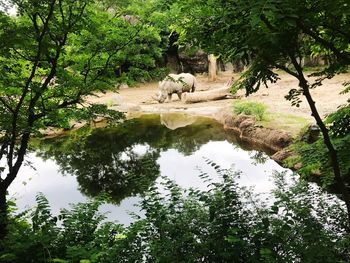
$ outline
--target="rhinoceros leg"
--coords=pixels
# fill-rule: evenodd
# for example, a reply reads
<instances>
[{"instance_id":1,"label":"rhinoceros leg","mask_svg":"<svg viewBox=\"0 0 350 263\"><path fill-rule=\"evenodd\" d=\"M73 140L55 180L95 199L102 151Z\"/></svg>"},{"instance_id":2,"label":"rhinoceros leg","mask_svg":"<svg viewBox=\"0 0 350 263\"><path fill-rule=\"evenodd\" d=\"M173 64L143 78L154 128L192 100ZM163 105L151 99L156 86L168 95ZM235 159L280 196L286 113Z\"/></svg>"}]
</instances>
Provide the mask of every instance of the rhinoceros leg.
<instances>
[{"instance_id":1,"label":"rhinoceros leg","mask_svg":"<svg viewBox=\"0 0 350 263\"><path fill-rule=\"evenodd\" d=\"M180 102L181 100L182 94L183 93L179 92L177 94L179 98Z\"/></svg>"},{"instance_id":2,"label":"rhinoceros leg","mask_svg":"<svg viewBox=\"0 0 350 263\"><path fill-rule=\"evenodd\" d=\"M171 102L172 94L168 94L168 102Z\"/></svg>"}]
</instances>

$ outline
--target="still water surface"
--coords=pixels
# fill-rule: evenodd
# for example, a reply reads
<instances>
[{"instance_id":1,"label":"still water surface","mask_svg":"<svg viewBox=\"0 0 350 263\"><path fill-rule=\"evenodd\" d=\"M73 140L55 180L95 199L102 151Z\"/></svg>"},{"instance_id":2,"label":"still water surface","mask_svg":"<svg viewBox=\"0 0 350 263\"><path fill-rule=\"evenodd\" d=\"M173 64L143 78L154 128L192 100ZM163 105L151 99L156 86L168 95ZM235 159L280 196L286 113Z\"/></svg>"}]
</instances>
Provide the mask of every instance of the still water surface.
<instances>
[{"instance_id":1,"label":"still water surface","mask_svg":"<svg viewBox=\"0 0 350 263\"><path fill-rule=\"evenodd\" d=\"M165 176L176 181L180 186L206 189L206 184L198 176L203 171L209 174L213 180L220 180L213 167L207 164L207 160L211 160L224 168L232 168L243 172L239 180L241 185L254 186L257 193L267 193L273 188L272 171L283 171L284 169L260 151L253 150L254 147L241 142L230 132L223 129L222 125L210 119L180 114L163 114L161 115L145 115L135 119L129 120L113 128L101 128L97 129L85 128L62 137L33 142L31 152L28 157L36 171L28 166L24 167L9 190L10 196L16 198L18 207L22 210L31 207L35 204L35 195L39 192L44 193L51 205L53 212L57 213L60 208L68 207L70 203L77 203L95 197L102 192L108 192L113 199L112 203L102 207L102 212L109 212L108 220L116 220L127 225L132 220L128 212L139 212L135 205L140 201L140 196L146 189L159 181L161 176Z\"/></svg>"}]
</instances>

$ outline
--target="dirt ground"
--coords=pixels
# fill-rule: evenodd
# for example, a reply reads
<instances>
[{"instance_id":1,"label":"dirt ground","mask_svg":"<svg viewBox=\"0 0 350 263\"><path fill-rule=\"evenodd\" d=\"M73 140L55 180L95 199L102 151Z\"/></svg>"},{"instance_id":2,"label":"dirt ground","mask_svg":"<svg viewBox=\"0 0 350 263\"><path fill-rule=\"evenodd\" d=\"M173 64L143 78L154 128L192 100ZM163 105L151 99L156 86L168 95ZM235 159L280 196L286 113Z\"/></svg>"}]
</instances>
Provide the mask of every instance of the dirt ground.
<instances>
[{"instance_id":1,"label":"dirt ground","mask_svg":"<svg viewBox=\"0 0 350 263\"><path fill-rule=\"evenodd\" d=\"M175 93L171 102L160 104L151 97L156 94L158 83L153 83L139 84L138 86L130 88L121 88L118 93L108 92L104 94L99 94L98 97L90 97L89 101L93 102L104 103L114 109L126 112L131 115L146 113L178 112L215 117L221 112L231 110L234 99L229 99L190 104L186 104L180 101ZM299 116L304 118L311 122L313 121L309 108L304 98L302 98L302 102L299 108L293 106L284 97L290 89L298 87L298 81L293 77L284 73L280 74L281 79L277 83L269 85L268 89L263 87L255 94L245 97L243 91L239 91L238 95L242 95L242 100L250 100L264 103L270 112ZM329 80L325 80L323 85L312 90L312 94L317 107L320 113L323 117L336 110L338 106L345 103L349 97L348 93L344 95L339 94L343 88L342 83L346 81L350 81L350 73L338 75ZM218 88L223 86L232 75L236 81L240 76L227 71L225 72L220 72L216 81L209 81L207 75L197 75L198 86L196 92Z\"/></svg>"}]
</instances>

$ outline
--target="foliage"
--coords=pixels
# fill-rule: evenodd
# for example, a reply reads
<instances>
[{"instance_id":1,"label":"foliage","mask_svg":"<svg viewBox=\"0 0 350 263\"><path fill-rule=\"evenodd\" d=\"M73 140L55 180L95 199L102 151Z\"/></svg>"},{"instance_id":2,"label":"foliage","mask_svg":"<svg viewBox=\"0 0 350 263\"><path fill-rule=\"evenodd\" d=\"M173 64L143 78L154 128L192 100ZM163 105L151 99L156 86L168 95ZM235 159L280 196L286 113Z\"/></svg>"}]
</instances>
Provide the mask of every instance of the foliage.
<instances>
[{"instance_id":1,"label":"foliage","mask_svg":"<svg viewBox=\"0 0 350 263\"><path fill-rule=\"evenodd\" d=\"M62 262L80 262L78 260L96 256L99 251L98 247L94 246L92 241L97 241L100 236L99 233L103 231L102 229L97 229L99 224L105 217L97 212L98 207L102 204L101 200L92 201L88 203L83 203L72 206L71 210L62 209L58 216L52 216L47 199L40 193L36 196L37 206L31 213L29 217L27 216L28 212L19 216L15 216L11 218L10 230L7 239L7 251L0 256L0 262L59 262L56 257L59 255L67 260ZM116 229L119 226L115 225Z\"/></svg>"},{"instance_id":2,"label":"foliage","mask_svg":"<svg viewBox=\"0 0 350 263\"><path fill-rule=\"evenodd\" d=\"M234 113L239 114L243 113L243 114L247 115L251 115L256 117L259 121L263 120L265 117L265 113L267 106L262 103L250 101L235 101L233 105Z\"/></svg>"},{"instance_id":3,"label":"foliage","mask_svg":"<svg viewBox=\"0 0 350 263\"><path fill-rule=\"evenodd\" d=\"M6 240L6 249L0 256L0 262L115 262L116 258L120 262L316 262L344 262L350 260L350 255L347 248L350 240L344 228L346 213L340 201L329 195L322 193L314 186L303 181L287 183L285 174L276 174L276 188L272 202L264 204L236 182L239 173L222 169L214 163L207 161L223 179L218 182L212 182L206 174L200 174L201 179L208 182L208 189L202 191L195 189L183 189L165 177L161 184L151 188L140 204L145 216L141 218L136 216L134 222L128 227L109 222L100 222L104 218L98 211L101 200L75 205L69 210L64 209L58 216L52 216L46 198L39 194L37 198L38 205L28 218L26 214L11 215L11 231Z\"/></svg>"},{"instance_id":4,"label":"foliage","mask_svg":"<svg viewBox=\"0 0 350 263\"><path fill-rule=\"evenodd\" d=\"M136 18L129 15L122 15L118 13L104 12L100 9L92 8L87 15L87 27L72 38L69 48L71 62L75 62L75 71L81 71L87 75L92 71L97 69L99 74L112 79L117 77L116 82L131 84L135 81L149 81L153 76L151 71L156 71L156 61L162 56L162 50L160 47L160 37L157 28L151 25L143 24Z\"/></svg>"},{"instance_id":5,"label":"foliage","mask_svg":"<svg viewBox=\"0 0 350 263\"><path fill-rule=\"evenodd\" d=\"M298 155L296 156L290 157L285 161L290 168L301 162L302 166L297 172L306 178L311 178L316 175L319 177L324 186L328 188L336 183L332 174L333 173L329 156L328 151L323 142L323 138L321 138L314 143L310 144L303 141L299 141L295 143L290 146L293 151ZM350 162L349 153L348 155L349 149L348 148L350 144L350 135L348 134L343 137L336 137L332 138L332 142L335 147L337 151L340 162L340 166L341 172L344 176L344 180L349 181Z\"/></svg>"},{"instance_id":6,"label":"foliage","mask_svg":"<svg viewBox=\"0 0 350 263\"><path fill-rule=\"evenodd\" d=\"M13 18L1 12L2 31L0 35L3 40L0 57L1 75L1 104L1 132L6 133L13 129L12 119L16 122L17 138L21 135L23 130L29 130L34 133L47 125L68 128L70 119L91 119L99 115L106 115L118 120L122 114L114 114L101 105L87 108L80 106L84 96L96 91L100 91L113 87L112 83L116 81L130 83L137 80L148 80L156 76L156 60L160 58L162 54L159 45L160 38L158 33L158 29L150 25L145 25L136 20L132 23L120 14L114 14L104 9L106 3L95 4L91 1L74 2L70 1L43 1L37 6L29 1L12 1L18 8L18 18ZM26 123L26 113L33 115L30 127ZM14 117L13 112L19 111Z\"/></svg>"},{"instance_id":7,"label":"foliage","mask_svg":"<svg viewBox=\"0 0 350 263\"><path fill-rule=\"evenodd\" d=\"M110 121L119 121L124 115L109 109L104 105L89 104L85 100L88 95L114 88L115 84L126 83L131 84L136 81L146 81L163 74L163 69L157 69L157 62L162 56L161 38L157 27L143 23L135 17L130 17L124 13L129 5L128 1L101 1L85 0L81 1L61 0L57 1L49 0L30 1L26 0L12 0L5 3L16 7L17 15L11 16L1 9L0 14L0 128L1 137L0 146L1 173L0 182L0 234L3 234L6 223L6 190L15 178L24 160L29 140L33 134L38 134L48 126L70 128L72 121L86 120L90 121L103 115Z\"/></svg>"},{"instance_id":8,"label":"foliage","mask_svg":"<svg viewBox=\"0 0 350 263\"><path fill-rule=\"evenodd\" d=\"M199 45L207 51L222 56L225 60L241 59L249 63L249 68L242 76L240 81L236 83L236 87L245 89L247 95L257 91L262 87L279 80L278 73L275 69L280 69L297 78L302 86L292 88L286 98L291 101L292 105L299 106L301 102L300 95L310 95L306 90L321 86L323 80L331 77L340 72L350 64L349 30L350 20L348 15L350 6L343 0L339 0L330 2L325 0L315 2L301 1L270 0L248 1L241 0L221 1L203 1L193 0L191 1L180 1L178 5L185 17L179 25L184 41L192 41ZM307 82L304 75L304 69L302 63L303 58L308 57L313 54L321 54L328 62L326 68L312 74L318 78L313 82ZM342 118L342 122L338 126L347 127L346 118ZM310 104L312 99L308 98ZM314 111L313 116L317 117Z\"/></svg>"},{"instance_id":9,"label":"foliage","mask_svg":"<svg viewBox=\"0 0 350 263\"><path fill-rule=\"evenodd\" d=\"M241 59L249 63L249 68L242 76L240 81L236 83L236 88L245 89L247 95L255 92L262 87L279 80L278 72L274 69L280 69L295 77L299 80L300 85L290 90L286 98L291 101L292 105L299 106L301 102L300 95L309 95L309 105L313 102L308 90L322 85L322 81L327 78L331 78L336 74L343 71L350 62L349 30L350 20L348 15L350 6L343 0L339 0L330 2L325 0L315 2L301 1L269 0L249 1L240 0L222 1L193 1L179 1L177 7L182 11L184 19L178 23L183 41L192 41L209 52L219 55L227 60ZM322 55L328 62L327 66L312 74L316 78L314 82L305 79L302 60L314 54ZM348 106L344 106L336 115L329 118L336 132L344 133L348 132ZM313 109L313 116L317 118L316 109ZM316 121L321 123L321 118Z\"/></svg>"},{"instance_id":10,"label":"foliage","mask_svg":"<svg viewBox=\"0 0 350 263\"><path fill-rule=\"evenodd\" d=\"M82 103L84 96L92 92L106 87L103 75L97 70L89 70L87 74L76 69L72 59L68 46L74 35L78 35L87 25L85 21L86 12L90 7L91 1L51 1L47 0L37 1L16 0L8 2L17 7L18 17L11 17L0 10L1 23L1 36L0 66L1 70L0 83L0 128L1 136L0 159L5 167L1 167L0 188L0 234L5 236L6 222L6 190L15 178L23 162L29 140L33 133L50 124L57 126L65 126L74 112L82 113L78 105ZM95 108L97 114L107 110L105 106ZM87 61L79 61L83 64ZM6 167L6 174L3 175Z\"/></svg>"},{"instance_id":11,"label":"foliage","mask_svg":"<svg viewBox=\"0 0 350 263\"><path fill-rule=\"evenodd\" d=\"M274 194L276 199L271 207L270 212L276 216L272 216L272 220L267 219L270 222L264 222L264 224L269 226L272 234L279 242L286 242L285 246L283 245L279 254L285 258L282 262L314 262L341 262L340 254L346 255L345 248L348 243L348 234L344 234L344 239L338 239L336 234L341 232L346 233L346 221L347 215L344 206L339 204L337 199L333 196L320 191L317 187L302 180L297 183L292 179L292 187L288 186L288 182L284 175L276 174L277 178ZM327 248L323 246L328 243L332 248ZM274 246L278 248L278 241ZM334 223L342 221L340 224Z\"/></svg>"},{"instance_id":12,"label":"foliage","mask_svg":"<svg viewBox=\"0 0 350 263\"><path fill-rule=\"evenodd\" d=\"M332 135L340 137L345 136L345 135L350 133L350 99L348 99L347 104L340 106L337 111L327 116L326 120L326 124L329 124ZM345 87L341 94L346 94L350 92L350 82L347 82L343 83L344 88Z\"/></svg>"},{"instance_id":13,"label":"foliage","mask_svg":"<svg viewBox=\"0 0 350 263\"><path fill-rule=\"evenodd\" d=\"M341 107L335 112L327 116L326 121L327 124L330 124L330 129L331 133L335 136L341 137L350 134L350 104Z\"/></svg>"},{"instance_id":14,"label":"foliage","mask_svg":"<svg viewBox=\"0 0 350 263\"><path fill-rule=\"evenodd\" d=\"M298 107L302 101L300 95L304 96L310 108L311 114L320 128L326 146L334 177L341 190L348 212L348 223L350 232L350 194L343 178L349 173L341 174L341 159L330 137L330 133L318 111L310 90L321 86L323 81L347 69L350 62L349 28L350 24L349 7L348 1L342 0L329 1L325 0L314 1L270 0L247 1L243 0L215 1L211 0L203 1L193 0L189 1L180 1L180 7L186 18L180 23L185 30L181 30L184 39L190 39L200 45L208 52L220 55L228 60L239 59L246 61L249 66L235 86L245 90L247 96L257 91L263 86L267 87L271 83L277 82L279 78L277 69L283 70L298 80L299 86L289 90L289 94L285 97L293 105ZM334 134L345 135L348 131L348 105L330 117L331 126ZM325 68L311 74L315 79L308 79L304 71L303 59L316 54L324 56L328 63Z\"/></svg>"},{"instance_id":15,"label":"foliage","mask_svg":"<svg viewBox=\"0 0 350 263\"><path fill-rule=\"evenodd\" d=\"M294 54L301 57L308 56L313 52L324 54L334 66L339 62L347 63L349 59L349 44L347 39L350 20L346 15L350 6L343 0L332 2L322 0L315 3L308 1L298 1L300 2L278 0L249 2L241 0L221 1L201 1L193 0L181 2L181 9L187 19L183 21L184 33L186 38L198 43L210 52L221 55L228 59L241 58L252 62L250 71L244 78L253 85L247 87L248 94L259 87L257 86L269 80L276 80L275 76L271 69L289 62L289 56ZM337 55L342 61L334 61ZM317 52L315 46L319 47Z\"/></svg>"}]
</instances>

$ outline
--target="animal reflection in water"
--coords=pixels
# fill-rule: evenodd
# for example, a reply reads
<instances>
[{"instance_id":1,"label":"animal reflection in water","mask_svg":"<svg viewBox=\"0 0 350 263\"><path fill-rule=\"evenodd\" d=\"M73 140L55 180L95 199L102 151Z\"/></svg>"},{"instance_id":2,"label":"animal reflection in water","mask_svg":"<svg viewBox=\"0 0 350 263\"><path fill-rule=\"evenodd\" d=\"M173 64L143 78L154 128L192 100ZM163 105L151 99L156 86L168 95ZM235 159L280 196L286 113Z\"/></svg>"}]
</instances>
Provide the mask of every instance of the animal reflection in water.
<instances>
[{"instance_id":1,"label":"animal reflection in water","mask_svg":"<svg viewBox=\"0 0 350 263\"><path fill-rule=\"evenodd\" d=\"M196 116L186 114L182 113L164 113L160 114L160 120L161 124L167 127L168 129L173 130L191 125L192 124L198 120L198 117Z\"/></svg>"}]
</instances>

